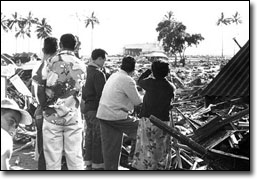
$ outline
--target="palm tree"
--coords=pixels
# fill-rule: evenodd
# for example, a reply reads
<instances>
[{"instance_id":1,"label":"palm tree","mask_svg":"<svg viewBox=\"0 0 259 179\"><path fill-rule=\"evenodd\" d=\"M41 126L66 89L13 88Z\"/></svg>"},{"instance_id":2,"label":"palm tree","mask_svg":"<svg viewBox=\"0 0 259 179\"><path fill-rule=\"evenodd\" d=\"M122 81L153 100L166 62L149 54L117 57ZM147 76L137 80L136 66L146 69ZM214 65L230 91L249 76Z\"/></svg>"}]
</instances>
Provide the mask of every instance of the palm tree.
<instances>
[{"instance_id":1,"label":"palm tree","mask_svg":"<svg viewBox=\"0 0 259 179\"><path fill-rule=\"evenodd\" d=\"M19 24L21 20L21 19L22 18L18 17L18 13L16 11L13 15L12 13L12 17L13 18L9 19L8 24L7 24L9 29L13 30L14 27L16 42L16 54L17 52L17 39L16 34L19 28Z\"/></svg>"},{"instance_id":2,"label":"palm tree","mask_svg":"<svg viewBox=\"0 0 259 179\"><path fill-rule=\"evenodd\" d=\"M45 38L50 36L52 31L52 27L48 24L47 25L46 18L44 18L39 22L38 23L36 27L36 31L34 32L37 32L37 38L42 40L45 39Z\"/></svg>"},{"instance_id":3,"label":"palm tree","mask_svg":"<svg viewBox=\"0 0 259 179\"><path fill-rule=\"evenodd\" d=\"M235 23L236 23L236 25L243 23L242 22L240 15L237 11L234 16L233 14L232 22Z\"/></svg>"},{"instance_id":4,"label":"palm tree","mask_svg":"<svg viewBox=\"0 0 259 179\"><path fill-rule=\"evenodd\" d=\"M34 18L32 13L30 12L32 11L30 11L27 17L22 19L25 23L26 29L26 34L30 34L31 32L31 28L32 24L37 24L38 22L38 18ZM27 37L29 37L28 42L28 50L29 52L30 44L30 35Z\"/></svg>"},{"instance_id":5,"label":"palm tree","mask_svg":"<svg viewBox=\"0 0 259 179\"><path fill-rule=\"evenodd\" d=\"M18 22L19 29L15 35L16 38L20 37L24 38L26 34L29 38L31 37L30 32L28 29L27 27L26 29L26 21L19 21L19 24Z\"/></svg>"},{"instance_id":6,"label":"palm tree","mask_svg":"<svg viewBox=\"0 0 259 179\"><path fill-rule=\"evenodd\" d=\"M99 21L97 17L95 15L94 17L94 12L92 12L91 17L86 17L85 22L85 27L87 28L89 25L90 23L92 27L91 36L91 52L93 49L93 32L94 26L95 24L99 24Z\"/></svg>"},{"instance_id":7,"label":"palm tree","mask_svg":"<svg viewBox=\"0 0 259 179\"><path fill-rule=\"evenodd\" d=\"M222 25L231 25L229 24L234 23L238 24L242 23L242 20L240 19L240 15L237 11L235 14L234 16L233 14L233 18L226 18L225 19L224 14L222 11L221 16L217 21L216 24L217 26L221 25L222 28ZM223 29L222 31L222 59L223 57Z\"/></svg>"},{"instance_id":8,"label":"palm tree","mask_svg":"<svg viewBox=\"0 0 259 179\"><path fill-rule=\"evenodd\" d=\"M8 32L9 29L8 24L9 20L5 18L7 17L1 12L1 29L2 29L6 32Z\"/></svg>"},{"instance_id":9,"label":"palm tree","mask_svg":"<svg viewBox=\"0 0 259 179\"><path fill-rule=\"evenodd\" d=\"M221 25L222 31L222 39L221 43L222 41L222 47L221 56L223 59L223 31L222 24L228 25L226 24L229 23L224 20L224 14L222 11L221 16L218 20L216 24L217 26Z\"/></svg>"}]
</instances>

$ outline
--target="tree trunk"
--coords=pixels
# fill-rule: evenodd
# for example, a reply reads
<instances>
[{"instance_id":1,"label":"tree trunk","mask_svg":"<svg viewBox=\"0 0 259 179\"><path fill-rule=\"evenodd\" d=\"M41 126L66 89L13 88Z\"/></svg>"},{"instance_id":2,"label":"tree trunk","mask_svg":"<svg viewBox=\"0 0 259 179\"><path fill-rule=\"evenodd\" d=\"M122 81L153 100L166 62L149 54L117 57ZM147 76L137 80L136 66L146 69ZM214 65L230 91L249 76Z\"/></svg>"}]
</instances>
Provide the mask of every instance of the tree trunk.
<instances>
[{"instance_id":1,"label":"tree trunk","mask_svg":"<svg viewBox=\"0 0 259 179\"><path fill-rule=\"evenodd\" d=\"M93 29L92 27L91 34L91 53L93 50Z\"/></svg>"}]
</instances>

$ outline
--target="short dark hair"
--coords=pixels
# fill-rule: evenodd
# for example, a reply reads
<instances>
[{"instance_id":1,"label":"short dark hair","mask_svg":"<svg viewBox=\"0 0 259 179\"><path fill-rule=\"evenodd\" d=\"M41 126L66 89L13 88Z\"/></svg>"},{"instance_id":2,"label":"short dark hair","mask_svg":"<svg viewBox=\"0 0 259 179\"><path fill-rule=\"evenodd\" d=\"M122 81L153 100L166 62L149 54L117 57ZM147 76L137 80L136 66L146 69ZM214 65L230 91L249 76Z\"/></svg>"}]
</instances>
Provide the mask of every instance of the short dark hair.
<instances>
[{"instance_id":1,"label":"short dark hair","mask_svg":"<svg viewBox=\"0 0 259 179\"><path fill-rule=\"evenodd\" d=\"M127 72L127 73L132 72L135 70L135 65L136 61L133 57L129 56L127 56L122 59L121 69Z\"/></svg>"},{"instance_id":2,"label":"short dark hair","mask_svg":"<svg viewBox=\"0 0 259 179\"><path fill-rule=\"evenodd\" d=\"M159 79L166 77L168 75L169 71L170 71L168 62L167 62L163 60L157 59L159 60L155 60L152 64L151 67L153 74L154 77L157 78L161 78Z\"/></svg>"},{"instance_id":3,"label":"short dark hair","mask_svg":"<svg viewBox=\"0 0 259 179\"><path fill-rule=\"evenodd\" d=\"M76 43L76 39L74 35L72 34L66 34L62 35L60 39L60 43L62 44L63 48L69 49L70 50L74 50L75 48Z\"/></svg>"},{"instance_id":4,"label":"short dark hair","mask_svg":"<svg viewBox=\"0 0 259 179\"><path fill-rule=\"evenodd\" d=\"M92 60L95 60L99 57L105 58L105 54L108 54L105 50L101 49L95 49L94 51L93 49L91 56Z\"/></svg>"},{"instance_id":5,"label":"short dark hair","mask_svg":"<svg viewBox=\"0 0 259 179\"><path fill-rule=\"evenodd\" d=\"M45 54L53 54L57 52L58 47L57 38L52 37L48 37L44 39L44 45L43 49Z\"/></svg>"}]
</instances>

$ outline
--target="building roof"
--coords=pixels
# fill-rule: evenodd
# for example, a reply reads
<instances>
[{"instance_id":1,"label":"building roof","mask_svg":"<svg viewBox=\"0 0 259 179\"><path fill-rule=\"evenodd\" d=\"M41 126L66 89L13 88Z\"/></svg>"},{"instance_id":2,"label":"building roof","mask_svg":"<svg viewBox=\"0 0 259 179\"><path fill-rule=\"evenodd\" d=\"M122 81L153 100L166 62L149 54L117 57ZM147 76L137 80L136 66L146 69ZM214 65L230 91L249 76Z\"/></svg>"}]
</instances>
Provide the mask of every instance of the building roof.
<instances>
[{"instance_id":1,"label":"building roof","mask_svg":"<svg viewBox=\"0 0 259 179\"><path fill-rule=\"evenodd\" d=\"M124 46L124 49L142 49L142 52L149 51L163 51L162 46L161 48L158 44L154 43L145 43L141 44L129 44Z\"/></svg>"},{"instance_id":2,"label":"building roof","mask_svg":"<svg viewBox=\"0 0 259 179\"><path fill-rule=\"evenodd\" d=\"M250 50L249 39L247 42L239 51L222 69L219 73L208 85L200 94L203 96L215 96L232 98L250 96L250 92L249 94L250 88Z\"/></svg>"}]
</instances>

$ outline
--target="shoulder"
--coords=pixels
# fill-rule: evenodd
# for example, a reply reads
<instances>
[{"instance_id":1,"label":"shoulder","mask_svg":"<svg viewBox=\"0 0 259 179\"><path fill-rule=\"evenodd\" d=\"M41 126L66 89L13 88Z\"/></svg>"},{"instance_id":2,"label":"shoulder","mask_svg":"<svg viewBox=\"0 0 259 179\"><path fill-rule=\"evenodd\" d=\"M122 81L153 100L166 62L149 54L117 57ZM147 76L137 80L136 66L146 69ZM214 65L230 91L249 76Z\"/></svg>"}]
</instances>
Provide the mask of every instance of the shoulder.
<instances>
[{"instance_id":1,"label":"shoulder","mask_svg":"<svg viewBox=\"0 0 259 179\"><path fill-rule=\"evenodd\" d=\"M121 82L123 85L124 86L127 88L127 87L132 86L136 86L136 84L135 80L131 77L127 75L125 75L123 79L122 78Z\"/></svg>"},{"instance_id":2,"label":"shoulder","mask_svg":"<svg viewBox=\"0 0 259 179\"><path fill-rule=\"evenodd\" d=\"M105 75L100 69L94 68L96 69L92 69L94 70L94 74L95 78L102 79L106 78L105 77Z\"/></svg>"}]
</instances>

